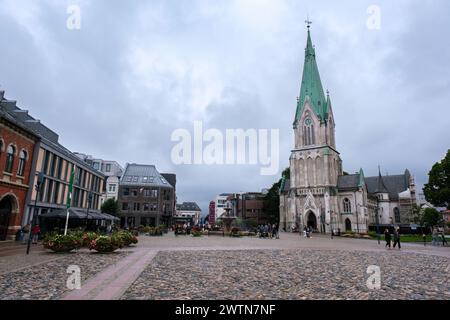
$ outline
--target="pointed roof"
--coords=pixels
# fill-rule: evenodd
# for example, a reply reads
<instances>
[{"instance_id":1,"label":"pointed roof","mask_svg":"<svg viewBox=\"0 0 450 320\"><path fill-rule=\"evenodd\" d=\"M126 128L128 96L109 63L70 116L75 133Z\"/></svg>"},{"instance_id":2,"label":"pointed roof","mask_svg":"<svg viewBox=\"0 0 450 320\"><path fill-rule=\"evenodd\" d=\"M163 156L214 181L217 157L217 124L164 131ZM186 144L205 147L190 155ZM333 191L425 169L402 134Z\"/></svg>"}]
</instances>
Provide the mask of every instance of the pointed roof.
<instances>
[{"instance_id":1,"label":"pointed roof","mask_svg":"<svg viewBox=\"0 0 450 320\"><path fill-rule=\"evenodd\" d=\"M298 101L294 125L299 118L300 118L306 101L308 100L317 116L323 121L327 118L329 96L325 97L325 96L316 61L315 49L312 43L309 26L308 25L307 38L307 45L305 51L305 59L304 63L300 94Z\"/></svg>"},{"instance_id":2,"label":"pointed roof","mask_svg":"<svg viewBox=\"0 0 450 320\"><path fill-rule=\"evenodd\" d=\"M388 191L384 183L381 173L380 168L379 170L379 175L377 179L377 185L375 191L374 189L374 193L388 193Z\"/></svg>"}]
</instances>

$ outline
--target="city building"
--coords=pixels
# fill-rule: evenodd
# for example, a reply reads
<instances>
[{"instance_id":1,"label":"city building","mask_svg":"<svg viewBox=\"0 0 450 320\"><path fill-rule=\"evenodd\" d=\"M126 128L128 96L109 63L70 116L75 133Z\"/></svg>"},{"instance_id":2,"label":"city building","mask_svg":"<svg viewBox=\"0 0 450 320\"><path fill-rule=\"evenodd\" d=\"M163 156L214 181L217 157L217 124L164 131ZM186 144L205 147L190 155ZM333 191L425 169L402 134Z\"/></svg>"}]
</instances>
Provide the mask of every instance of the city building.
<instances>
[{"instance_id":1,"label":"city building","mask_svg":"<svg viewBox=\"0 0 450 320\"><path fill-rule=\"evenodd\" d=\"M180 218L190 218L194 226L200 223L201 223L201 218L202 212L199 206L194 202L184 202L176 205L176 210L175 217Z\"/></svg>"},{"instance_id":2,"label":"city building","mask_svg":"<svg viewBox=\"0 0 450 320\"><path fill-rule=\"evenodd\" d=\"M224 210L227 200L232 194L230 193L223 193L215 197L215 218L216 220L221 217L224 212L225 214L225 210Z\"/></svg>"},{"instance_id":3,"label":"city building","mask_svg":"<svg viewBox=\"0 0 450 320\"><path fill-rule=\"evenodd\" d=\"M36 144L40 138L24 125L14 119L8 112L4 110L4 104L8 102L3 100L4 95L4 91L0 91L0 192L0 241L6 240L14 238L15 234L22 226L22 222L26 206L27 193L30 187L30 176Z\"/></svg>"},{"instance_id":4,"label":"city building","mask_svg":"<svg viewBox=\"0 0 450 320\"><path fill-rule=\"evenodd\" d=\"M362 169L354 174L344 174L342 162L335 142L335 122L329 93L324 94L316 61L316 52L311 40L310 31L308 26L303 73L299 98L297 100L297 107L293 124L295 144L290 157L290 178L283 177L280 193L280 226L288 231L308 226L317 231L329 232L333 229L361 232L366 232L370 226L407 224L411 222L412 206L416 203L414 179L407 169L400 175L385 176L365 177Z\"/></svg>"},{"instance_id":5,"label":"city building","mask_svg":"<svg viewBox=\"0 0 450 320\"><path fill-rule=\"evenodd\" d=\"M96 170L102 172L106 179L106 186L105 191L102 196L100 200L100 206L105 201L109 199L113 199L117 200L119 191L119 182L121 177L123 173L123 169L118 162L110 160L105 160L94 158L90 155L85 154L76 152L75 155L91 166Z\"/></svg>"},{"instance_id":6,"label":"city building","mask_svg":"<svg viewBox=\"0 0 450 320\"><path fill-rule=\"evenodd\" d=\"M18 108L15 101L5 99L2 94L1 106L3 110L17 122L40 138L36 143L33 152L32 158L29 186L37 185L38 176L42 172L44 178L38 194L36 188L29 187L27 192L25 213L22 218L22 226L31 220L35 214L39 217L53 211L66 208L71 172L75 172L71 205L75 208L89 209L93 212L100 210L100 198L104 190L104 175L87 164L59 143L59 136L39 121L29 115L28 111Z\"/></svg>"},{"instance_id":7,"label":"city building","mask_svg":"<svg viewBox=\"0 0 450 320\"><path fill-rule=\"evenodd\" d=\"M142 226L158 226L162 224L167 226L171 224L175 209L175 185L173 185L160 173L159 173L154 165L127 164L119 183L119 215L121 219L120 223L122 227L130 227L132 228ZM173 184L176 180L174 174L164 174L170 178Z\"/></svg>"},{"instance_id":8,"label":"city building","mask_svg":"<svg viewBox=\"0 0 450 320\"><path fill-rule=\"evenodd\" d=\"M209 209L208 220L207 220L210 225L214 225L216 221L216 217L215 202L213 201L211 201L209 205Z\"/></svg>"}]
</instances>

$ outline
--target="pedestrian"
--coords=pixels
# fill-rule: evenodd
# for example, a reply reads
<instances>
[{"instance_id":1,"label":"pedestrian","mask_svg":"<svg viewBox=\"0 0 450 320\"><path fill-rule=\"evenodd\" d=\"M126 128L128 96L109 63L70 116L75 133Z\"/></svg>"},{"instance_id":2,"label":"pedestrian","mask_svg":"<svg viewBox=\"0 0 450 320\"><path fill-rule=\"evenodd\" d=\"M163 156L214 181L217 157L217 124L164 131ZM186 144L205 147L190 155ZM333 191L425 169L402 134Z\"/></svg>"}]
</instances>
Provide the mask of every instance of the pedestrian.
<instances>
[{"instance_id":1,"label":"pedestrian","mask_svg":"<svg viewBox=\"0 0 450 320\"><path fill-rule=\"evenodd\" d=\"M268 238L271 239L272 239L273 231L272 225L270 224L268 224Z\"/></svg>"},{"instance_id":2,"label":"pedestrian","mask_svg":"<svg viewBox=\"0 0 450 320\"><path fill-rule=\"evenodd\" d=\"M33 244L37 244L39 239L40 231L41 233L40 226L38 224L34 226L31 231L32 235L32 242Z\"/></svg>"},{"instance_id":3,"label":"pedestrian","mask_svg":"<svg viewBox=\"0 0 450 320\"><path fill-rule=\"evenodd\" d=\"M426 246L426 236L425 232L422 232L422 235L424 246Z\"/></svg>"},{"instance_id":4,"label":"pedestrian","mask_svg":"<svg viewBox=\"0 0 450 320\"><path fill-rule=\"evenodd\" d=\"M432 245L434 246L438 245L438 233L436 229L437 228L433 228L432 235Z\"/></svg>"},{"instance_id":5,"label":"pedestrian","mask_svg":"<svg viewBox=\"0 0 450 320\"><path fill-rule=\"evenodd\" d=\"M394 232L394 241L393 248L395 248L398 243L398 245L399 250L401 249L400 238L400 234L398 229L395 229Z\"/></svg>"},{"instance_id":6,"label":"pedestrian","mask_svg":"<svg viewBox=\"0 0 450 320\"><path fill-rule=\"evenodd\" d=\"M391 248L391 235L388 229L386 228L384 232L386 244L385 247Z\"/></svg>"},{"instance_id":7,"label":"pedestrian","mask_svg":"<svg viewBox=\"0 0 450 320\"><path fill-rule=\"evenodd\" d=\"M25 224L27 225L23 226L22 231L23 231L22 244L25 244L28 239L30 232L30 228L31 228L30 224Z\"/></svg>"},{"instance_id":8,"label":"pedestrian","mask_svg":"<svg viewBox=\"0 0 450 320\"><path fill-rule=\"evenodd\" d=\"M304 226L303 231L304 236L306 239L307 235L307 230L306 226Z\"/></svg>"},{"instance_id":9,"label":"pedestrian","mask_svg":"<svg viewBox=\"0 0 450 320\"><path fill-rule=\"evenodd\" d=\"M443 232L441 233L442 241L442 246L443 246L447 245L448 247L448 245L447 241L445 237L445 233Z\"/></svg>"}]
</instances>

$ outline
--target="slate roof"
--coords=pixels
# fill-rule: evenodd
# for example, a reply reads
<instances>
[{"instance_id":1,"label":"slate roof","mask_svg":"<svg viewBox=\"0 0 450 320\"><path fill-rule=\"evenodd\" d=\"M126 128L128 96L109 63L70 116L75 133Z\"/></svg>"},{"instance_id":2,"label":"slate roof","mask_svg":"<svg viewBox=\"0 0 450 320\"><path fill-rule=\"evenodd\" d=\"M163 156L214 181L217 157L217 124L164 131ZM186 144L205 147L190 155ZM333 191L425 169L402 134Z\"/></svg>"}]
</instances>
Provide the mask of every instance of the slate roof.
<instances>
[{"instance_id":1,"label":"slate roof","mask_svg":"<svg viewBox=\"0 0 450 320\"><path fill-rule=\"evenodd\" d=\"M338 190L343 190L356 189L358 188L359 180L359 174L351 174L349 175L344 175L338 176Z\"/></svg>"},{"instance_id":2,"label":"slate roof","mask_svg":"<svg viewBox=\"0 0 450 320\"><path fill-rule=\"evenodd\" d=\"M200 207L194 202L183 202L182 204L178 204L176 205L176 209L179 211L201 211Z\"/></svg>"},{"instance_id":3,"label":"slate roof","mask_svg":"<svg viewBox=\"0 0 450 320\"><path fill-rule=\"evenodd\" d=\"M16 106L16 101L4 99L4 91L0 91L0 109L7 119L11 121L11 118L17 124L31 132L35 135L40 138L41 143L47 146L77 164L77 166L104 178L103 174L97 170L94 169L88 165L73 153L58 142L59 138L58 134L47 127L38 120L29 115L27 111Z\"/></svg>"},{"instance_id":4,"label":"slate roof","mask_svg":"<svg viewBox=\"0 0 450 320\"><path fill-rule=\"evenodd\" d=\"M120 184L126 186L149 186L158 187L175 188L159 173L154 165L128 164L122 177L121 176Z\"/></svg>"},{"instance_id":5,"label":"slate roof","mask_svg":"<svg viewBox=\"0 0 450 320\"><path fill-rule=\"evenodd\" d=\"M409 173L407 170L404 174L400 175L396 175L382 176L382 180L387 192L389 193L389 197L394 200L398 199L398 194L408 189L409 185ZM370 193L376 193L378 186L378 177L369 177L365 179L369 194Z\"/></svg>"},{"instance_id":6,"label":"slate roof","mask_svg":"<svg viewBox=\"0 0 450 320\"><path fill-rule=\"evenodd\" d=\"M385 192L389 194L390 199L394 200L398 199L398 194L408 189L409 185L410 174L407 169L404 174L398 175L381 176L381 175L373 177L365 177L364 180L369 194L373 194L381 192ZM344 175L338 177L338 190L341 191L350 190L354 190L358 188L359 174L352 174L350 175Z\"/></svg>"}]
</instances>

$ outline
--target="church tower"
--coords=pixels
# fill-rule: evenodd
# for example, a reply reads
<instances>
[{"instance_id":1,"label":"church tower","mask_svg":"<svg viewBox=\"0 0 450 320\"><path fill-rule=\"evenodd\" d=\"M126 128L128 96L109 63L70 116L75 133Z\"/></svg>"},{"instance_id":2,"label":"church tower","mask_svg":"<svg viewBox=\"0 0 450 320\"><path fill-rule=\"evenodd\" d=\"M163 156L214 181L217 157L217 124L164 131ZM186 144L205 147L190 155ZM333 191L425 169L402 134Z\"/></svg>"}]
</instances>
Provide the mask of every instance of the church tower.
<instances>
[{"instance_id":1,"label":"church tower","mask_svg":"<svg viewBox=\"0 0 450 320\"><path fill-rule=\"evenodd\" d=\"M280 207L280 219L287 228L309 226L318 231L329 231L330 225L330 212L337 209L337 190L338 176L342 174L342 163L336 147L335 134L335 125L329 92L324 93L316 60L316 53L311 39L310 26L308 21L307 39L300 93L297 102L297 106L293 124L295 145L290 157L290 178L287 199L279 199L284 202Z\"/></svg>"}]
</instances>

